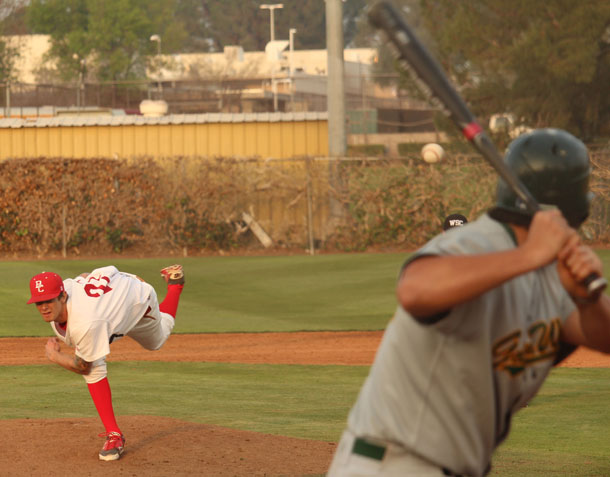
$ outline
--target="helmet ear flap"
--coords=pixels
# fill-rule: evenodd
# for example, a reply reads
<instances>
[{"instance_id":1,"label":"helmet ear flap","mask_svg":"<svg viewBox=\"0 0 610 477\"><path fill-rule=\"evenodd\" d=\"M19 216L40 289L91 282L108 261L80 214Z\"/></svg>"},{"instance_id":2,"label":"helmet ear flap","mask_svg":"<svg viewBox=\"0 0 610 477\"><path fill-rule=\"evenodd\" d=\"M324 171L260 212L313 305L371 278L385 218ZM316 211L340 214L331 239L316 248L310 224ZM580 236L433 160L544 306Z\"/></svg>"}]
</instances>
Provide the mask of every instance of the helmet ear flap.
<instances>
[{"instance_id":1,"label":"helmet ear flap","mask_svg":"<svg viewBox=\"0 0 610 477\"><path fill-rule=\"evenodd\" d=\"M589 190L590 165L588 152L584 143L569 133L558 129L547 128L535 130L520 136L509 145L504 160L506 164L516 175L540 204L558 207L570 225L575 228L581 225L589 214L590 203L593 195ZM507 218L507 212L523 216L524 211L517 196L500 177L496 191L496 209L503 210L502 216Z\"/></svg>"}]
</instances>

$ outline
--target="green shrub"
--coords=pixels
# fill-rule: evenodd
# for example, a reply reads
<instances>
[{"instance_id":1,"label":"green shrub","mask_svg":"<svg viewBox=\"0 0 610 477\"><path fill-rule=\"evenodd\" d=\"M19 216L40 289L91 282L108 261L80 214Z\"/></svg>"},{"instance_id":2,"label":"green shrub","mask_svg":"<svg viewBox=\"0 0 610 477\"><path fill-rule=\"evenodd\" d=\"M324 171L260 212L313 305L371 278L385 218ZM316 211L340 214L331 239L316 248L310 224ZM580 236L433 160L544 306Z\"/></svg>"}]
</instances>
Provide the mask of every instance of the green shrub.
<instances>
[{"instance_id":1,"label":"green shrub","mask_svg":"<svg viewBox=\"0 0 610 477\"><path fill-rule=\"evenodd\" d=\"M399 143L397 146L397 150L400 156L419 155L424 144L422 143Z\"/></svg>"},{"instance_id":2,"label":"green shrub","mask_svg":"<svg viewBox=\"0 0 610 477\"><path fill-rule=\"evenodd\" d=\"M473 146L469 142L465 141L454 140L454 141L440 144L448 155L455 154L475 154L477 153ZM405 156L420 155L422 149L426 143L398 143L397 149L400 156Z\"/></svg>"},{"instance_id":3,"label":"green shrub","mask_svg":"<svg viewBox=\"0 0 610 477\"><path fill-rule=\"evenodd\" d=\"M374 157L384 156L386 152L386 147L381 144L365 144L363 145L348 145L347 150L348 156L357 157L363 156Z\"/></svg>"},{"instance_id":4,"label":"green shrub","mask_svg":"<svg viewBox=\"0 0 610 477\"><path fill-rule=\"evenodd\" d=\"M101 159L23 159L0 161L0 256L63 254L87 254L91 256L130 252L147 254L190 253L262 246L242 220L244 212L248 212L272 239L276 248L308 248L311 240L318 248L350 250L388 247L415 248L440 231L443 218L456 211L473 219L492 204L498 174L477 154L448 154L444 161L431 165L416 157L388 158L371 155L378 145L370 145L369 156L345 160L304 158L268 161L228 158L174 158L155 161L142 158L136 161ZM610 168L610 154L604 149L591 152L592 169L591 188L595 195L589 219L582 228L584 238L591 243L610 244L610 191L607 178ZM444 143L448 150L462 148L462 142ZM402 148L419 151L421 144L410 144Z\"/></svg>"}]
</instances>

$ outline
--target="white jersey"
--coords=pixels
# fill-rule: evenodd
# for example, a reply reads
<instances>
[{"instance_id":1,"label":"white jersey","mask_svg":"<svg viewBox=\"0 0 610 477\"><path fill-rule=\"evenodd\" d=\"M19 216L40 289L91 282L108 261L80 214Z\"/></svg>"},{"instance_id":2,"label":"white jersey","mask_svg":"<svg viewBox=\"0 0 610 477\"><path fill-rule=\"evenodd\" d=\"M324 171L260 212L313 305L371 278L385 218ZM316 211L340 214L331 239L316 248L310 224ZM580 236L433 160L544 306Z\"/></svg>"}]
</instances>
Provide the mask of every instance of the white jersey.
<instances>
[{"instance_id":1,"label":"white jersey","mask_svg":"<svg viewBox=\"0 0 610 477\"><path fill-rule=\"evenodd\" d=\"M67 307L68 319L65 335L52 322L51 325L55 333L69 345L75 347L75 354L86 361L92 362L109 354L110 350L109 344L127 334L142 318L148 310L149 298L154 291L153 287L131 274L120 272L114 265L93 270L88 276L63 280L68 297Z\"/></svg>"},{"instance_id":2,"label":"white jersey","mask_svg":"<svg viewBox=\"0 0 610 477\"><path fill-rule=\"evenodd\" d=\"M396 443L430 462L459 474L482 476L488 469L493 451L508 433L512 415L536 394L550 370L558 348L560 327L576 307L561 285L555 263L515 278L469 302L456 306L445 315L422 325L399 306L384 335L369 375L348 418L348 427L356 436ZM416 253L412 259L425 255L461 255L490 253L513 248L517 245L509 228L485 215L475 221L437 236Z\"/></svg>"}]
</instances>

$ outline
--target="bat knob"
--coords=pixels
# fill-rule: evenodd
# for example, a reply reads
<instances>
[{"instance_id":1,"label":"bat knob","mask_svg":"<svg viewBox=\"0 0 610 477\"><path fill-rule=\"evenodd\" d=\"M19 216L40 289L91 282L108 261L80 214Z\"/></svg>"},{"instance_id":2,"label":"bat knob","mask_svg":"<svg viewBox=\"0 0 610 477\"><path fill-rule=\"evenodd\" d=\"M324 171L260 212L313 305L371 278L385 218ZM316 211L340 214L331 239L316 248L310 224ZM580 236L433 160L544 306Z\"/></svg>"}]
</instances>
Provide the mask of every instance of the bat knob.
<instances>
[{"instance_id":1,"label":"bat knob","mask_svg":"<svg viewBox=\"0 0 610 477\"><path fill-rule=\"evenodd\" d=\"M585 278L584 283L587 287L589 294L589 296L593 297L597 297L607 287L608 283L604 277L599 275L595 273L592 273Z\"/></svg>"}]
</instances>

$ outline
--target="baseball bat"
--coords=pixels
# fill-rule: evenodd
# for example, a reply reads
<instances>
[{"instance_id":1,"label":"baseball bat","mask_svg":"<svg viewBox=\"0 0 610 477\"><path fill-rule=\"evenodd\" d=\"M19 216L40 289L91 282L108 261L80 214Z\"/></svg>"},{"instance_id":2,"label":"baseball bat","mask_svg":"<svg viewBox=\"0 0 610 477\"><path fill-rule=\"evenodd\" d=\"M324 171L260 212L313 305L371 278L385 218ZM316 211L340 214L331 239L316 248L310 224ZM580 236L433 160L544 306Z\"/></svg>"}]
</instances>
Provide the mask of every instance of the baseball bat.
<instances>
[{"instance_id":1,"label":"baseball bat","mask_svg":"<svg viewBox=\"0 0 610 477\"><path fill-rule=\"evenodd\" d=\"M481 154L522 201L526 211L531 215L542 209L537 201L514 173L505 164L501 155L493 142L480 125L469 108L450 82L443 69L423 45L395 8L389 2L381 1L374 5L368 13L370 23L378 29L383 31L398 50L400 58L407 63L424 93L438 104L451 118L465 137ZM607 285L607 280L596 273L591 273L583 282L587 288L590 296L597 296Z\"/></svg>"}]
</instances>

